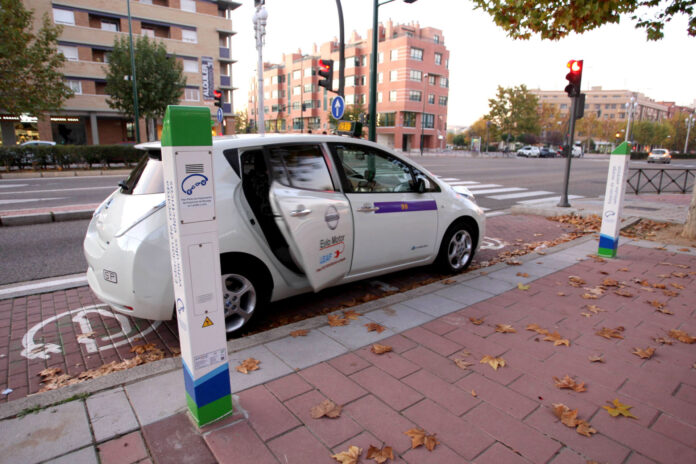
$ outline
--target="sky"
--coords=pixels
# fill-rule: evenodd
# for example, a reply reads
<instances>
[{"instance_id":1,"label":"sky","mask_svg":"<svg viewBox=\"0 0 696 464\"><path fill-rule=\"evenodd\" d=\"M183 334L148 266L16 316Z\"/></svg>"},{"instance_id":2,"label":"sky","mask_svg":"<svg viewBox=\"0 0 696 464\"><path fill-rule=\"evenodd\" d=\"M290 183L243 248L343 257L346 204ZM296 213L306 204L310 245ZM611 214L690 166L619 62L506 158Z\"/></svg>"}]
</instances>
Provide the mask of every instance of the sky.
<instances>
[{"instance_id":1,"label":"sky","mask_svg":"<svg viewBox=\"0 0 696 464\"><path fill-rule=\"evenodd\" d=\"M686 16L676 17L665 28L665 39L655 42L647 42L644 30L636 28L628 16L622 17L620 24L608 25L581 35L573 34L559 41L546 41L536 38L524 41L510 39L487 14L473 8L473 3L465 0L419 0L411 4L397 0L379 7L379 20L403 24L418 21L421 27L433 27L443 30L444 43L450 53L449 67L450 81L448 126L468 126L488 112L488 99L494 97L498 85L508 87L524 84L530 89L561 90L565 87L566 63L571 59L584 59L582 90L598 85L607 90L625 89L640 92L657 101L674 101L678 104L693 106L696 102L696 39L686 34ZM338 14L335 0L265 0L268 17L263 57L265 62L280 63L283 54L300 50L306 54L311 53L313 43L320 45L338 36ZM246 107L250 80L256 77L257 54L252 18L255 12L252 0L242 0L242 6L233 11L232 28L237 34L233 37L232 54L237 61L233 68L235 110L240 111ZM346 42L354 29L364 39L372 25L373 0L342 0Z\"/></svg>"}]
</instances>

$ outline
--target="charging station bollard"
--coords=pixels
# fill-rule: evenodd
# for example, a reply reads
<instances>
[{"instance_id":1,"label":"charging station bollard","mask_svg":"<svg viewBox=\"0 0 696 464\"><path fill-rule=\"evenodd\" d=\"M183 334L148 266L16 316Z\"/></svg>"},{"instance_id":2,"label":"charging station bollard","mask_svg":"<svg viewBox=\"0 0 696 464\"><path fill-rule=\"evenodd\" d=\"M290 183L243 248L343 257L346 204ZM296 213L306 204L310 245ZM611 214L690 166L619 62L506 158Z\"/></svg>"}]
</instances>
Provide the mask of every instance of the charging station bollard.
<instances>
[{"instance_id":1,"label":"charging station bollard","mask_svg":"<svg viewBox=\"0 0 696 464\"><path fill-rule=\"evenodd\" d=\"M232 407L225 327L214 187L212 138L210 120L210 111L207 107L169 106L164 117L161 146L170 252L181 352L188 408L200 428L231 413Z\"/></svg>"},{"instance_id":2,"label":"charging station bollard","mask_svg":"<svg viewBox=\"0 0 696 464\"><path fill-rule=\"evenodd\" d=\"M620 229L625 190L625 186L628 170L628 163L630 159L630 147L627 142L623 142L611 153L608 173L599 242L598 255L604 257L616 257L619 240Z\"/></svg>"}]
</instances>

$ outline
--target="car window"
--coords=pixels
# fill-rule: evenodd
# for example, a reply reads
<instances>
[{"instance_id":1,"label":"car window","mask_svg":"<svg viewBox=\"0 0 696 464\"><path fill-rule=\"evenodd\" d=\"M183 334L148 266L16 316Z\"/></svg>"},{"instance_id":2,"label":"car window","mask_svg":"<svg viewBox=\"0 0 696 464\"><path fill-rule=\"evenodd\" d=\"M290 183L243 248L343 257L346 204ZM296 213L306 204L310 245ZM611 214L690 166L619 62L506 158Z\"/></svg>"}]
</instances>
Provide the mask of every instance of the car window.
<instances>
[{"instance_id":1,"label":"car window","mask_svg":"<svg viewBox=\"0 0 696 464\"><path fill-rule=\"evenodd\" d=\"M164 192L163 170L160 150L152 151L145 154L126 180L122 183L121 193L138 195L141 194L155 194Z\"/></svg>"},{"instance_id":2,"label":"car window","mask_svg":"<svg viewBox=\"0 0 696 464\"><path fill-rule=\"evenodd\" d=\"M665 152L665 150L661 149L657 149L653 150L653 153L656 154L664 154Z\"/></svg>"},{"instance_id":3,"label":"car window","mask_svg":"<svg viewBox=\"0 0 696 464\"><path fill-rule=\"evenodd\" d=\"M408 164L389 154L372 148L359 145L345 144L337 144L332 146L335 156L345 175L346 181L344 187L347 192L366 193L415 192L415 185L411 168Z\"/></svg>"},{"instance_id":4,"label":"car window","mask_svg":"<svg viewBox=\"0 0 696 464\"><path fill-rule=\"evenodd\" d=\"M321 148L317 145L293 145L272 147L268 151L270 168L273 179L285 185L301 189L325 191L335 191L334 186Z\"/></svg>"}]
</instances>

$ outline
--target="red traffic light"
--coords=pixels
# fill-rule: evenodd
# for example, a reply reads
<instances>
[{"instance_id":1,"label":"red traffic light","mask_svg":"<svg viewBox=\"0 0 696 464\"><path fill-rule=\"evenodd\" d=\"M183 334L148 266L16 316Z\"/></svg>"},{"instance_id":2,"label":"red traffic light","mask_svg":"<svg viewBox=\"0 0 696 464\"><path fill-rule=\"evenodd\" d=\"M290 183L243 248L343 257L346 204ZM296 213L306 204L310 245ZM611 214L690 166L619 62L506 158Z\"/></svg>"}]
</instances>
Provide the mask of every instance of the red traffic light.
<instances>
[{"instance_id":1,"label":"red traffic light","mask_svg":"<svg viewBox=\"0 0 696 464\"><path fill-rule=\"evenodd\" d=\"M581 83L583 67L583 60L571 60L566 64L570 71L566 76L566 80L569 82L565 89L569 97L574 98L579 96L581 92Z\"/></svg>"},{"instance_id":2,"label":"red traffic light","mask_svg":"<svg viewBox=\"0 0 696 464\"><path fill-rule=\"evenodd\" d=\"M570 60L567 64L567 66L570 70L573 73L577 73L582 71L582 60Z\"/></svg>"},{"instance_id":3,"label":"red traffic light","mask_svg":"<svg viewBox=\"0 0 696 464\"><path fill-rule=\"evenodd\" d=\"M213 94L215 98L221 98L222 96L222 92L218 90L213 90Z\"/></svg>"},{"instance_id":4,"label":"red traffic light","mask_svg":"<svg viewBox=\"0 0 696 464\"><path fill-rule=\"evenodd\" d=\"M332 61L329 63L324 60L320 59L318 62L318 66L324 71L328 71L331 69L333 62L333 60L329 60Z\"/></svg>"}]
</instances>

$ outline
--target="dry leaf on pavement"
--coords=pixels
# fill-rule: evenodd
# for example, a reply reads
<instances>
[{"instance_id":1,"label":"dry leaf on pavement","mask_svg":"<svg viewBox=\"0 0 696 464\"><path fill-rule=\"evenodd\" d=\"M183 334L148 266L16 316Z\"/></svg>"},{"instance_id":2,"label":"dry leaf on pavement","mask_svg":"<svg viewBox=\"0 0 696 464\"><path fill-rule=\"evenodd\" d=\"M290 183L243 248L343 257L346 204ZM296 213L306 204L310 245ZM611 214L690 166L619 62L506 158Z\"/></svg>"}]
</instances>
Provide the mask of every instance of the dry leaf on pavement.
<instances>
[{"instance_id":1,"label":"dry leaf on pavement","mask_svg":"<svg viewBox=\"0 0 696 464\"><path fill-rule=\"evenodd\" d=\"M554 346L557 346L564 345L568 347L570 346L570 341L567 339L562 338L562 337L558 332L554 332L552 333L548 333L543 340L546 341L550 341L554 343Z\"/></svg>"},{"instance_id":2,"label":"dry leaf on pavement","mask_svg":"<svg viewBox=\"0 0 696 464\"><path fill-rule=\"evenodd\" d=\"M565 296L567 295L563 292L557 292L557 296Z\"/></svg>"},{"instance_id":3,"label":"dry leaf on pavement","mask_svg":"<svg viewBox=\"0 0 696 464\"><path fill-rule=\"evenodd\" d=\"M484 322L485 318L482 318L478 319L473 317L469 317L470 322L471 322L475 325L480 325Z\"/></svg>"},{"instance_id":4,"label":"dry leaf on pavement","mask_svg":"<svg viewBox=\"0 0 696 464\"><path fill-rule=\"evenodd\" d=\"M526 326L526 330L538 332L537 333L542 335L546 335L550 332L546 329L541 328L538 324L529 324Z\"/></svg>"},{"instance_id":5,"label":"dry leaf on pavement","mask_svg":"<svg viewBox=\"0 0 696 464\"><path fill-rule=\"evenodd\" d=\"M672 345L673 343L672 341L667 339L663 337L651 337L654 341L662 345Z\"/></svg>"},{"instance_id":6,"label":"dry leaf on pavement","mask_svg":"<svg viewBox=\"0 0 696 464\"><path fill-rule=\"evenodd\" d=\"M679 330L674 329L669 331L669 336L678 340L683 343L690 344L696 343L696 337L691 337L687 332Z\"/></svg>"},{"instance_id":7,"label":"dry leaf on pavement","mask_svg":"<svg viewBox=\"0 0 696 464\"><path fill-rule=\"evenodd\" d=\"M597 432L587 421L577 418L578 410L576 409L572 410L562 403L553 403L553 412L561 421L565 425L571 428L575 428L576 432L587 437L590 437Z\"/></svg>"},{"instance_id":8,"label":"dry leaf on pavement","mask_svg":"<svg viewBox=\"0 0 696 464\"><path fill-rule=\"evenodd\" d=\"M460 358L454 358L453 360L456 365L460 368L462 369L466 369L472 365L474 364L472 363Z\"/></svg>"},{"instance_id":9,"label":"dry leaf on pavement","mask_svg":"<svg viewBox=\"0 0 696 464\"><path fill-rule=\"evenodd\" d=\"M664 308L666 305L666 303L661 302L657 300L647 300L647 303L651 305L658 310Z\"/></svg>"},{"instance_id":10,"label":"dry leaf on pavement","mask_svg":"<svg viewBox=\"0 0 696 464\"><path fill-rule=\"evenodd\" d=\"M618 271L623 272L628 272L629 270L628 268L624 267L623 268L619 268Z\"/></svg>"},{"instance_id":11,"label":"dry leaf on pavement","mask_svg":"<svg viewBox=\"0 0 696 464\"><path fill-rule=\"evenodd\" d=\"M598 431L592 427L587 421L583 420L579 420L576 428L576 432L587 437L591 437L593 433L594 434Z\"/></svg>"},{"instance_id":12,"label":"dry leaf on pavement","mask_svg":"<svg viewBox=\"0 0 696 464\"><path fill-rule=\"evenodd\" d=\"M343 326L348 324L349 320L346 318L340 316L340 315L331 314L327 316L329 325L333 327Z\"/></svg>"},{"instance_id":13,"label":"dry leaf on pavement","mask_svg":"<svg viewBox=\"0 0 696 464\"><path fill-rule=\"evenodd\" d=\"M436 437L436 434L429 435L423 430L419 428L413 428L403 433L411 437L412 443L412 450L422 445L424 445L428 451L432 451L439 442Z\"/></svg>"},{"instance_id":14,"label":"dry leaf on pavement","mask_svg":"<svg viewBox=\"0 0 696 464\"><path fill-rule=\"evenodd\" d=\"M631 413L630 410L633 407L620 403L618 399L614 399L612 403L615 407L607 406L603 406L608 412L612 417L616 417L620 415L631 418L639 419Z\"/></svg>"},{"instance_id":15,"label":"dry leaf on pavement","mask_svg":"<svg viewBox=\"0 0 696 464\"><path fill-rule=\"evenodd\" d=\"M588 359L591 362L596 362L603 363L605 362L603 358L604 357L602 357L598 355L591 355L593 356L589 356Z\"/></svg>"},{"instance_id":16,"label":"dry leaf on pavement","mask_svg":"<svg viewBox=\"0 0 696 464\"><path fill-rule=\"evenodd\" d=\"M514 329L511 325L505 324L497 324L496 327L495 331L497 332L504 333L516 333L516 329Z\"/></svg>"},{"instance_id":17,"label":"dry leaf on pavement","mask_svg":"<svg viewBox=\"0 0 696 464\"><path fill-rule=\"evenodd\" d=\"M361 314L356 312L357 311L350 309L352 310L343 310L343 314L346 319L355 320L357 320Z\"/></svg>"},{"instance_id":18,"label":"dry leaf on pavement","mask_svg":"<svg viewBox=\"0 0 696 464\"><path fill-rule=\"evenodd\" d=\"M553 377L554 382L556 387L560 389L570 389L576 392L583 392L588 390L585 387L585 382L578 383L572 378L566 374L561 380L557 377Z\"/></svg>"},{"instance_id":19,"label":"dry leaf on pavement","mask_svg":"<svg viewBox=\"0 0 696 464\"><path fill-rule=\"evenodd\" d=\"M624 297L631 297L634 295L628 291L624 289L620 289L613 292L617 295Z\"/></svg>"},{"instance_id":20,"label":"dry leaf on pavement","mask_svg":"<svg viewBox=\"0 0 696 464\"><path fill-rule=\"evenodd\" d=\"M342 464L358 464L358 462L362 452L362 448L355 446L350 446L348 450L337 454L332 455L331 457Z\"/></svg>"},{"instance_id":21,"label":"dry leaf on pavement","mask_svg":"<svg viewBox=\"0 0 696 464\"><path fill-rule=\"evenodd\" d=\"M632 353L638 356L642 359L651 359L655 351L655 348L651 347L645 348L647 349L634 348L634 352L633 350Z\"/></svg>"},{"instance_id":22,"label":"dry leaf on pavement","mask_svg":"<svg viewBox=\"0 0 696 464\"><path fill-rule=\"evenodd\" d=\"M586 284L585 280L577 276L570 276L568 277L569 281L569 285L573 286L574 287L580 287Z\"/></svg>"},{"instance_id":23,"label":"dry leaf on pavement","mask_svg":"<svg viewBox=\"0 0 696 464\"><path fill-rule=\"evenodd\" d=\"M292 332L289 334L293 337L305 336L308 334L308 330L304 329L300 329Z\"/></svg>"},{"instance_id":24,"label":"dry leaf on pavement","mask_svg":"<svg viewBox=\"0 0 696 464\"><path fill-rule=\"evenodd\" d=\"M93 339L96 333L93 331L89 331L91 332L82 333L77 335L77 340L79 341L83 339Z\"/></svg>"},{"instance_id":25,"label":"dry leaf on pavement","mask_svg":"<svg viewBox=\"0 0 696 464\"><path fill-rule=\"evenodd\" d=\"M376 343L372 345L371 350L373 353L379 355L392 351L392 347L390 346Z\"/></svg>"},{"instance_id":26,"label":"dry leaf on pavement","mask_svg":"<svg viewBox=\"0 0 696 464\"><path fill-rule=\"evenodd\" d=\"M620 333L624 331L624 327L620 326L614 329L610 328L604 327L599 331L595 334L608 339L614 338L621 339L625 338Z\"/></svg>"},{"instance_id":27,"label":"dry leaf on pavement","mask_svg":"<svg viewBox=\"0 0 696 464\"><path fill-rule=\"evenodd\" d=\"M661 313L663 314L670 315L674 315L674 312L670 311L672 310L664 309L657 309L656 311Z\"/></svg>"},{"instance_id":28,"label":"dry leaf on pavement","mask_svg":"<svg viewBox=\"0 0 696 464\"><path fill-rule=\"evenodd\" d=\"M588 293L585 293L580 296L584 299L597 299L598 297L597 295Z\"/></svg>"},{"instance_id":29,"label":"dry leaf on pavement","mask_svg":"<svg viewBox=\"0 0 696 464\"><path fill-rule=\"evenodd\" d=\"M365 324L365 328L366 326L368 332L375 331L379 333L383 332L386 328L378 323L372 322L370 323Z\"/></svg>"},{"instance_id":30,"label":"dry leaf on pavement","mask_svg":"<svg viewBox=\"0 0 696 464\"><path fill-rule=\"evenodd\" d=\"M606 312L606 310L602 309L597 306L592 304L585 305L588 310L595 314L597 314L600 312Z\"/></svg>"},{"instance_id":31,"label":"dry leaf on pavement","mask_svg":"<svg viewBox=\"0 0 696 464\"><path fill-rule=\"evenodd\" d=\"M457 283L457 281L453 279L448 279L441 281L441 283L447 285L451 285Z\"/></svg>"},{"instance_id":32,"label":"dry leaf on pavement","mask_svg":"<svg viewBox=\"0 0 696 464\"><path fill-rule=\"evenodd\" d=\"M471 392L472 397L476 397L479 395L475 392L476 391L472 389Z\"/></svg>"},{"instance_id":33,"label":"dry leaf on pavement","mask_svg":"<svg viewBox=\"0 0 696 464\"><path fill-rule=\"evenodd\" d=\"M380 449L372 445L370 445L366 455L366 459L372 459L379 464L383 463L390 459L394 460L394 456L393 452L392 447L386 446Z\"/></svg>"},{"instance_id":34,"label":"dry leaf on pavement","mask_svg":"<svg viewBox=\"0 0 696 464\"><path fill-rule=\"evenodd\" d=\"M528 283L527 285L520 283L518 283L517 286L518 289L524 291L526 291L530 289L530 285Z\"/></svg>"},{"instance_id":35,"label":"dry leaf on pavement","mask_svg":"<svg viewBox=\"0 0 696 464\"><path fill-rule=\"evenodd\" d=\"M529 274L525 272L519 272L515 275L517 276L525 278L529 277Z\"/></svg>"},{"instance_id":36,"label":"dry leaf on pavement","mask_svg":"<svg viewBox=\"0 0 696 464\"><path fill-rule=\"evenodd\" d=\"M678 289L683 289L685 288L684 285L683 285L676 283L670 283L671 286Z\"/></svg>"},{"instance_id":37,"label":"dry leaf on pavement","mask_svg":"<svg viewBox=\"0 0 696 464\"><path fill-rule=\"evenodd\" d=\"M662 283L654 283L653 286L653 288L660 289L666 289L666 285Z\"/></svg>"},{"instance_id":38,"label":"dry leaf on pavement","mask_svg":"<svg viewBox=\"0 0 696 464\"><path fill-rule=\"evenodd\" d=\"M663 295L669 297L674 297L679 296L679 293L675 291L669 290L663 290Z\"/></svg>"},{"instance_id":39,"label":"dry leaf on pavement","mask_svg":"<svg viewBox=\"0 0 696 464\"><path fill-rule=\"evenodd\" d=\"M235 368L237 371L244 374L248 374L251 371L258 370L259 368L260 361L253 358L248 358Z\"/></svg>"},{"instance_id":40,"label":"dry leaf on pavement","mask_svg":"<svg viewBox=\"0 0 696 464\"><path fill-rule=\"evenodd\" d=\"M619 284L617 280L609 278L606 278L602 281L602 285L607 286L611 286L618 287Z\"/></svg>"},{"instance_id":41,"label":"dry leaf on pavement","mask_svg":"<svg viewBox=\"0 0 696 464\"><path fill-rule=\"evenodd\" d=\"M324 416L331 418L336 418L340 416L342 410L342 406L337 405L329 399L326 399L319 404L311 408L311 415L313 419L318 419Z\"/></svg>"},{"instance_id":42,"label":"dry leaf on pavement","mask_svg":"<svg viewBox=\"0 0 696 464\"><path fill-rule=\"evenodd\" d=\"M678 278L684 278L688 276L689 275L683 272L672 272L671 275Z\"/></svg>"},{"instance_id":43,"label":"dry leaf on pavement","mask_svg":"<svg viewBox=\"0 0 696 464\"><path fill-rule=\"evenodd\" d=\"M495 357L488 355L484 355L480 362L481 363L485 364L489 364L493 369L497 371L498 367L503 367L507 366L505 360L501 357Z\"/></svg>"}]
</instances>

